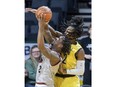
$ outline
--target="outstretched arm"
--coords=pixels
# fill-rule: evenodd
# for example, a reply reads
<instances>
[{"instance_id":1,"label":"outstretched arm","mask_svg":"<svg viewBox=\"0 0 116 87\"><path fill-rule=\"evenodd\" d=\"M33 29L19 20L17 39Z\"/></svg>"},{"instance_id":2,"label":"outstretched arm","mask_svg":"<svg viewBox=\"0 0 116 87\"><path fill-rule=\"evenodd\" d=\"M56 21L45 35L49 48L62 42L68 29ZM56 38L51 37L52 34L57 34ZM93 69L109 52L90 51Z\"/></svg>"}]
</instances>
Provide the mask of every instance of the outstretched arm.
<instances>
[{"instance_id":1,"label":"outstretched arm","mask_svg":"<svg viewBox=\"0 0 116 87\"><path fill-rule=\"evenodd\" d=\"M45 47L44 42L44 35L43 37L44 32L44 28L46 25L46 24L43 19L45 18L41 18L40 20L39 18L39 29L37 43L38 41L38 46L43 55L47 57L49 59L50 59L51 66L52 65L54 65L60 61L60 58L56 55L54 53L53 54L51 50ZM52 34L48 34L50 35ZM49 36L51 37L53 36Z\"/></svg>"},{"instance_id":2,"label":"outstretched arm","mask_svg":"<svg viewBox=\"0 0 116 87\"><path fill-rule=\"evenodd\" d=\"M64 35L60 32L59 31L55 31L55 29L54 29L48 24L45 25L43 31L44 29L44 33L43 33L45 38L48 43L53 43L54 39L53 41L53 37L55 40L56 38L61 36ZM35 9L30 8L26 8L25 11L25 12L29 12L36 13L37 10ZM52 37L51 38L51 36L52 36Z\"/></svg>"},{"instance_id":3,"label":"outstretched arm","mask_svg":"<svg viewBox=\"0 0 116 87\"><path fill-rule=\"evenodd\" d=\"M35 9L29 8L25 8L25 12L29 12L36 13L37 10Z\"/></svg>"}]
</instances>

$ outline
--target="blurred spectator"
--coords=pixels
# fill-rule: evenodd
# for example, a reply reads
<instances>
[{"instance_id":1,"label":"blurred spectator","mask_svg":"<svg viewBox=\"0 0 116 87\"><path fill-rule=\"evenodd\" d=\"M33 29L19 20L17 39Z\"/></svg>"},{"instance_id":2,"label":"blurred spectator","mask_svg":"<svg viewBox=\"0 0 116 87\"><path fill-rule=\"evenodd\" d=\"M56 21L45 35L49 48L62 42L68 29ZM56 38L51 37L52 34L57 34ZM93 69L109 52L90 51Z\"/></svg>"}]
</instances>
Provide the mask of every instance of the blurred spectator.
<instances>
[{"instance_id":1,"label":"blurred spectator","mask_svg":"<svg viewBox=\"0 0 116 87\"><path fill-rule=\"evenodd\" d=\"M27 78L26 81L25 87L35 87L35 85L36 74L38 63L42 61L41 56L41 54L37 46L38 45L35 45L31 48L30 53L30 58L25 61L25 70L26 68L25 73L26 79L28 76L28 80ZM28 72L28 73L27 74L27 72Z\"/></svg>"},{"instance_id":2,"label":"blurred spectator","mask_svg":"<svg viewBox=\"0 0 116 87\"><path fill-rule=\"evenodd\" d=\"M83 48L85 52L85 71L83 79L83 85L91 85L91 24L88 29L88 36L79 40L79 42Z\"/></svg>"}]
</instances>

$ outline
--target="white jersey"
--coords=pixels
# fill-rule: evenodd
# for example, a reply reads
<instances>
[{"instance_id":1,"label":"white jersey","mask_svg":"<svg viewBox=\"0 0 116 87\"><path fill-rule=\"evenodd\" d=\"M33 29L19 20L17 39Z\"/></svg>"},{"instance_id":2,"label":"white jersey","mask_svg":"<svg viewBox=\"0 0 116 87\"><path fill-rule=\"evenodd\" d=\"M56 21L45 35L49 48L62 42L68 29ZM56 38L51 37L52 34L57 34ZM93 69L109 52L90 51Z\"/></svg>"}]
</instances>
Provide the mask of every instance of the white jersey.
<instances>
[{"instance_id":1,"label":"white jersey","mask_svg":"<svg viewBox=\"0 0 116 87\"><path fill-rule=\"evenodd\" d=\"M39 83L37 82L41 83L45 83L47 85L52 85L50 86L54 87L54 82L53 77L54 75L57 71L59 67L59 65L60 61L57 65L53 66L51 66L50 61L49 59L44 56L42 56L43 61L40 63L38 65L36 76L36 82ZM55 52L55 51L51 51L55 54L57 54L55 55L59 57L58 53ZM53 71L53 69L54 69L54 70ZM37 87L37 86L36 85L36 87Z\"/></svg>"}]
</instances>

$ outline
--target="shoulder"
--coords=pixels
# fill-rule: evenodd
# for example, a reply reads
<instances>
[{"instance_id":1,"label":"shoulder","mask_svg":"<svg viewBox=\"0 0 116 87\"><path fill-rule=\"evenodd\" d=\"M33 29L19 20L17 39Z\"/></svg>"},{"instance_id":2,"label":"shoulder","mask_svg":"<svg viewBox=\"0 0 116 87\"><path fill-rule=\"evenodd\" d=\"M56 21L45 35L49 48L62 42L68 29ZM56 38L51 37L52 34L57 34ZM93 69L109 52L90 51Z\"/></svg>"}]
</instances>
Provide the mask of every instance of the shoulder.
<instances>
[{"instance_id":1,"label":"shoulder","mask_svg":"<svg viewBox=\"0 0 116 87\"><path fill-rule=\"evenodd\" d=\"M72 46L72 45L70 46L76 49L77 51L81 49L79 48L83 48L82 47L78 41L77 40L77 44Z\"/></svg>"}]
</instances>

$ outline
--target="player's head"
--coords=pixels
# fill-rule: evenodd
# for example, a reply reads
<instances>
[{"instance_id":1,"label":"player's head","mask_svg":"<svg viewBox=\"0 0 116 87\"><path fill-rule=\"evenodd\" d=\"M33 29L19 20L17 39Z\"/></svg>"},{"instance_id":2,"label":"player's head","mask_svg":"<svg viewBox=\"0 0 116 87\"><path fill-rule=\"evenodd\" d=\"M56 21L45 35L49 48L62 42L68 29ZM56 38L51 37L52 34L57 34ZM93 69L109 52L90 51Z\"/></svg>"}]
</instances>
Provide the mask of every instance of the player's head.
<instances>
[{"instance_id":1,"label":"player's head","mask_svg":"<svg viewBox=\"0 0 116 87\"><path fill-rule=\"evenodd\" d=\"M71 45L70 40L67 38L63 36L62 36L58 38L57 39L53 44L53 46L57 52L62 53L63 53L63 55L69 54L70 53Z\"/></svg>"},{"instance_id":2,"label":"player's head","mask_svg":"<svg viewBox=\"0 0 116 87\"><path fill-rule=\"evenodd\" d=\"M41 54L40 50L39 50L37 45L35 45L31 48L30 53L33 58L38 58L42 55Z\"/></svg>"},{"instance_id":3,"label":"player's head","mask_svg":"<svg viewBox=\"0 0 116 87\"><path fill-rule=\"evenodd\" d=\"M70 23L69 23L67 28L66 29L65 33L66 37L70 39L70 40L75 39L76 41L76 38L80 37L83 31L83 18L75 16L71 18Z\"/></svg>"}]
</instances>

